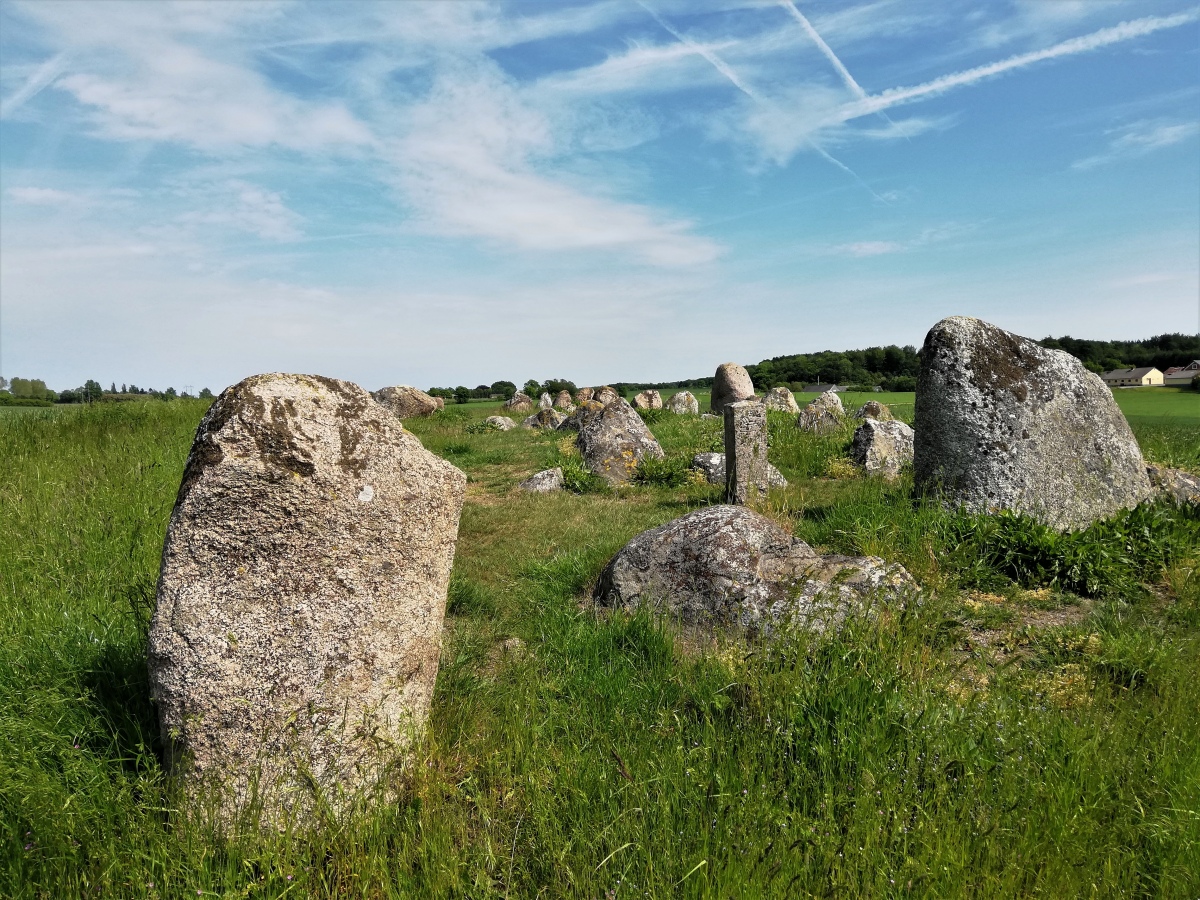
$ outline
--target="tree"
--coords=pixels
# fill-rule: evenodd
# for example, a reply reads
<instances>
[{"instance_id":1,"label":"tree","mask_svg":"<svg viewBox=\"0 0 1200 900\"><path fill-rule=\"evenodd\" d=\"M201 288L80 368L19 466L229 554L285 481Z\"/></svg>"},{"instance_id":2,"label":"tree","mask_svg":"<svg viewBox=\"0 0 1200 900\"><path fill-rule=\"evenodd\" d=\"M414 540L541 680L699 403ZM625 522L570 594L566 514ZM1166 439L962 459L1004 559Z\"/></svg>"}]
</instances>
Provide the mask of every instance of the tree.
<instances>
[{"instance_id":1,"label":"tree","mask_svg":"<svg viewBox=\"0 0 1200 900\"><path fill-rule=\"evenodd\" d=\"M176 390L172 387L168 387L163 394L163 400L173 400L177 398L177 394Z\"/></svg>"},{"instance_id":2,"label":"tree","mask_svg":"<svg viewBox=\"0 0 1200 900\"><path fill-rule=\"evenodd\" d=\"M494 382L490 387L490 393L499 394L506 400L511 399L516 392L516 385L509 381L502 381Z\"/></svg>"},{"instance_id":3,"label":"tree","mask_svg":"<svg viewBox=\"0 0 1200 900\"><path fill-rule=\"evenodd\" d=\"M80 392L84 402L94 402L102 398L103 392L101 385L93 379L89 379L85 383Z\"/></svg>"},{"instance_id":4,"label":"tree","mask_svg":"<svg viewBox=\"0 0 1200 900\"><path fill-rule=\"evenodd\" d=\"M459 385L454 391L454 398L456 403L465 404L469 402L470 398L470 391L467 387Z\"/></svg>"},{"instance_id":5,"label":"tree","mask_svg":"<svg viewBox=\"0 0 1200 900\"><path fill-rule=\"evenodd\" d=\"M541 383L530 378L523 386L523 392L529 396L536 398L539 394L541 390Z\"/></svg>"},{"instance_id":6,"label":"tree","mask_svg":"<svg viewBox=\"0 0 1200 900\"><path fill-rule=\"evenodd\" d=\"M555 395L564 390L574 394L576 390L576 386L573 382L563 379L547 379L541 386L541 391Z\"/></svg>"},{"instance_id":7,"label":"tree","mask_svg":"<svg viewBox=\"0 0 1200 900\"><path fill-rule=\"evenodd\" d=\"M6 390L9 386L8 380L0 375L0 390Z\"/></svg>"},{"instance_id":8,"label":"tree","mask_svg":"<svg viewBox=\"0 0 1200 900\"><path fill-rule=\"evenodd\" d=\"M203 399L207 400L215 398L213 394L209 388L205 387L200 391L199 395L199 399Z\"/></svg>"}]
</instances>

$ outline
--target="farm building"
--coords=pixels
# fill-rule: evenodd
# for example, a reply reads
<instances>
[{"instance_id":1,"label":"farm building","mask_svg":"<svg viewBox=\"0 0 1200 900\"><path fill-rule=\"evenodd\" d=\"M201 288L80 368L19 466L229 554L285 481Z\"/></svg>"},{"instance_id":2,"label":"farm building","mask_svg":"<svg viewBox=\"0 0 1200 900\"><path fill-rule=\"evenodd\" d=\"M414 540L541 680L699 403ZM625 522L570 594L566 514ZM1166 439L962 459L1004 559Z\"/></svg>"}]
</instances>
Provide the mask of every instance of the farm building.
<instances>
[{"instance_id":1,"label":"farm building","mask_svg":"<svg viewBox=\"0 0 1200 900\"><path fill-rule=\"evenodd\" d=\"M1162 382L1166 385L1186 386L1190 385L1193 378L1200 373L1200 360L1194 360L1186 366L1168 368L1164 373Z\"/></svg>"},{"instance_id":2,"label":"farm building","mask_svg":"<svg viewBox=\"0 0 1200 900\"><path fill-rule=\"evenodd\" d=\"M1162 385L1164 381L1163 373L1155 367L1139 367L1141 368L1119 369L1104 373L1102 377L1106 384L1116 387Z\"/></svg>"}]
</instances>

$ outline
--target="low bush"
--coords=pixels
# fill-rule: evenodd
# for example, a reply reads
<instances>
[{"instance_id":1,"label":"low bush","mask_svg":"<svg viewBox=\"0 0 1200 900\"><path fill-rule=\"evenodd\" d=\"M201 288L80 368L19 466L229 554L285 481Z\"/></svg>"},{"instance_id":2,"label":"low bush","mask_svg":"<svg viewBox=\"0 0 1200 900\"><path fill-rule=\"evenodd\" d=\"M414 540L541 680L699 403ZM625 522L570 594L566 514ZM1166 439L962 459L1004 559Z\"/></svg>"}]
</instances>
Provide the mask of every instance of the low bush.
<instances>
[{"instance_id":1,"label":"low bush","mask_svg":"<svg viewBox=\"0 0 1200 900\"><path fill-rule=\"evenodd\" d=\"M671 454L662 459L657 459L649 456L643 457L632 477L633 483L666 487L679 487L689 483L691 472L690 456L678 454Z\"/></svg>"}]
</instances>

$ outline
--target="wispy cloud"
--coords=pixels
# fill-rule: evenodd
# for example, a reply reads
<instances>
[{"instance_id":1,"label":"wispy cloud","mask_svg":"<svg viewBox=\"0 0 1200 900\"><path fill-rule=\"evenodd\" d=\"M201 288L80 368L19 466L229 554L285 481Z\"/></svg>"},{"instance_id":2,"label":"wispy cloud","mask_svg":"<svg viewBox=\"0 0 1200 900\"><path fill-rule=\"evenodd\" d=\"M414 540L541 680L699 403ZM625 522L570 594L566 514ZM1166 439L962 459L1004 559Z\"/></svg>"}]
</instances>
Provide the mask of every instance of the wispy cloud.
<instances>
[{"instance_id":1,"label":"wispy cloud","mask_svg":"<svg viewBox=\"0 0 1200 900\"><path fill-rule=\"evenodd\" d=\"M977 226L959 223L948 223L938 226L925 228L915 236L906 240L874 240L851 242L830 246L825 252L831 255L848 256L858 258L878 256L907 252L950 241L975 231Z\"/></svg>"},{"instance_id":2,"label":"wispy cloud","mask_svg":"<svg viewBox=\"0 0 1200 900\"><path fill-rule=\"evenodd\" d=\"M810 38L831 63L843 81L855 96L863 100L867 95L866 91L861 87L831 48L791 0L780 0L780 5L784 7L802 27Z\"/></svg>"},{"instance_id":3,"label":"wispy cloud","mask_svg":"<svg viewBox=\"0 0 1200 900\"><path fill-rule=\"evenodd\" d=\"M288 207L281 194L242 180L234 179L221 184L208 185L190 192L193 202L201 204L201 208L184 213L176 220L182 224L212 226L253 234L266 241L286 242L300 239L303 235L300 227L303 221L301 216Z\"/></svg>"},{"instance_id":4,"label":"wispy cloud","mask_svg":"<svg viewBox=\"0 0 1200 900\"><path fill-rule=\"evenodd\" d=\"M24 84L9 97L0 102L0 119L9 116L48 86L64 71L67 53L60 52L46 60L34 70Z\"/></svg>"},{"instance_id":5,"label":"wispy cloud","mask_svg":"<svg viewBox=\"0 0 1200 900\"><path fill-rule=\"evenodd\" d=\"M1181 122L1143 121L1126 126L1118 130L1105 152L1078 160L1071 164L1071 168L1078 170L1087 170L1125 159L1141 157L1160 149L1184 142L1200 134L1200 122Z\"/></svg>"},{"instance_id":6,"label":"wispy cloud","mask_svg":"<svg viewBox=\"0 0 1200 900\"><path fill-rule=\"evenodd\" d=\"M36 206L66 206L80 202L81 198L77 194L57 189L29 186L19 186L7 189L6 194L17 202L22 204Z\"/></svg>"}]
</instances>

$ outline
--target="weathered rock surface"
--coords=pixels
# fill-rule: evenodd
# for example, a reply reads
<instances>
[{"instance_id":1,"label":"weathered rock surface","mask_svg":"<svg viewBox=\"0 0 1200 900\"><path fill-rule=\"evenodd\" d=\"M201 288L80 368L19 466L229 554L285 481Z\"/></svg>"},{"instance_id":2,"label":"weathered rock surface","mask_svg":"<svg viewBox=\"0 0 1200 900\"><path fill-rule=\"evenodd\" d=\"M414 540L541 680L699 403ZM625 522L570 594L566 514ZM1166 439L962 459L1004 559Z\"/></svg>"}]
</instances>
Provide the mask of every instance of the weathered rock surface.
<instances>
[{"instance_id":1,"label":"weathered rock surface","mask_svg":"<svg viewBox=\"0 0 1200 900\"><path fill-rule=\"evenodd\" d=\"M638 409L663 409L663 404L660 393L658 390L646 390L637 394L634 398L632 405Z\"/></svg>"},{"instance_id":2,"label":"weathered rock surface","mask_svg":"<svg viewBox=\"0 0 1200 900\"><path fill-rule=\"evenodd\" d=\"M414 387L406 385L395 385L372 392L371 396L378 402L390 410L399 419L428 416L442 408L437 399Z\"/></svg>"},{"instance_id":3,"label":"weathered rock surface","mask_svg":"<svg viewBox=\"0 0 1200 900\"><path fill-rule=\"evenodd\" d=\"M707 483L725 485L725 453L712 453L696 453L692 459L691 468L703 473ZM786 478L772 465L768 461L767 466L768 484L770 488L783 488L789 486Z\"/></svg>"},{"instance_id":4,"label":"weathered rock surface","mask_svg":"<svg viewBox=\"0 0 1200 900\"><path fill-rule=\"evenodd\" d=\"M526 418L522 423L522 427L528 429L540 429L553 430L558 428L563 424L567 417L552 408L543 408Z\"/></svg>"},{"instance_id":5,"label":"weathered rock surface","mask_svg":"<svg viewBox=\"0 0 1200 900\"><path fill-rule=\"evenodd\" d=\"M889 408L884 404L878 401L871 400L868 401L854 413L854 417L860 419L870 418L879 421L888 421L894 418Z\"/></svg>"},{"instance_id":6,"label":"weathered rock surface","mask_svg":"<svg viewBox=\"0 0 1200 900\"><path fill-rule=\"evenodd\" d=\"M765 394L762 401L766 408L774 410L796 414L801 411L791 391L786 387L780 386L772 389Z\"/></svg>"},{"instance_id":7,"label":"weathered rock surface","mask_svg":"<svg viewBox=\"0 0 1200 900\"><path fill-rule=\"evenodd\" d=\"M975 318L951 317L938 322L928 333L922 352L916 399L914 470L918 489L942 492L948 502L975 512L1007 510L1026 514L1057 530L1077 530L1149 498L1152 490L1140 449L1125 418L1104 382L1066 352L1048 349Z\"/></svg>"},{"instance_id":8,"label":"weathered rock surface","mask_svg":"<svg viewBox=\"0 0 1200 900\"><path fill-rule=\"evenodd\" d=\"M690 625L736 625L756 629L779 621L792 621L817 631L841 621L848 612L865 608L874 602L902 601L917 590L907 571L875 557L821 556L767 518L741 506L714 506L701 509L634 537L609 563L599 578L594 594L597 604L632 610L643 604Z\"/></svg>"},{"instance_id":9,"label":"weathered rock surface","mask_svg":"<svg viewBox=\"0 0 1200 900\"><path fill-rule=\"evenodd\" d=\"M642 458L648 456L658 459L665 458L660 446L635 410L624 399L618 398L604 407L600 414L582 426L577 441L585 465L589 471L604 478L611 483L620 483L628 481Z\"/></svg>"},{"instance_id":10,"label":"weathered rock surface","mask_svg":"<svg viewBox=\"0 0 1200 900\"><path fill-rule=\"evenodd\" d=\"M536 473L527 479L519 483L518 488L523 491L534 493L550 493L563 489L563 471L560 466Z\"/></svg>"},{"instance_id":11,"label":"weathered rock surface","mask_svg":"<svg viewBox=\"0 0 1200 900\"><path fill-rule=\"evenodd\" d=\"M604 405L606 405L618 399L623 399L611 386L603 386L596 390L592 399Z\"/></svg>"},{"instance_id":12,"label":"weathered rock surface","mask_svg":"<svg viewBox=\"0 0 1200 900\"><path fill-rule=\"evenodd\" d=\"M591 387L586 387L578 390L575 396L575 401L578 405L585 401L593 399L595 392Z\"/></svg>"},{"instance_id":13,"label":"weathered rock surface","mask_svg":"<svg viewBox=\"0 0 1200 900\"><path fill-rule=\"evenodd\" d=\"M836 392L829 390L820 395L801 410L797 420L797 426L802 430L819 434L828 434L841 428L845 420L845 412L840 398Z\"/></svg>"},{"instance_id":14,"label":"weathered rock surface","mask_svg":"<svg viewBox=\"0 0 1200 900\"><path fill-rule=\"evenodd\" d=\"M699 413L699 405L695 396L687 391L679 391L673 395L665 404L665 408L673 413L683 415L695 415Z\"/></svg>"},{"instance_id":15,"label":"weathered rock surface","mask_svg":"<svg viewBox=\"0 0 1200 900\"><path fill-rule=\"evenodd\" d=\"M726 503L746 504L765 494L769 487L767 472L767 428L765 407L759 402L747 400L728 404L724 408L724 439L726 470Z\"/></svg>"},{"instance_id":16,"label":"weathered rock surface","mask_svg":"<svg viewBox=\"0 0 1200 900\"><path fill-rule=\"evenodd\" d=\"M556 396L553 404L555 408L566 411L573 408L574 404L570 392L562 389Z\"/></svg>"},{"instance_id":17,"label":"weathered rock surface","mask_svg":"<svg viewBox=\"0 0 1200 900\"><path fill-rule=\"evenodd\" d=\"M277 823L292 816L301 827L320 797L338 811L359 788L368 788L425 723L436 676L448 583L465 487L463 472L424 449L388 410L351 382L314 376L267 374L246 379L223 392L199 425L167 531L149 644L149 676L171 769L191 795L215 802L219 818L227 822L256 797L263 822Z\"/></svg>"},{"instance_id":18,"label":"weathered rock surface","mask_svg":"<svg viewBox=\"0 0 1200 900\"><path fill-rule=\"evenodd\" d=\"M544 392L540 397L538 403L538 409L541 410L551 409L554 405L554 401L552 396L548 392Z\"/></svg>"},{"instance_id":19,"label":"weathered rock surface","mask_svg":"<svg viewBox=\"0 0 1200 900\"><path fill-rule=\"evenodd\" d=\"M735 363L722 363L716 370L710 398L710 409L715 414L722 414L724 406L730 403L754 398L754 386L745 368Z\"/></svg>"},{"instance_id":20,"label":"weathered rock surface","mask_svg":"<svg viewBox=\"0 0 1200 900\"><path fill-rule=\"evenodd\" d=\"M445 402L443 397L433 397L436 406L439 411L444 409Z\"/></svg>"},{"instance_id":21,"label":"weathered rock surface","mask_svg":"<svg viewBox=\"0 0 1200 900\"><path fill-rule=\"evenodd\" d=\"M914 432L907 424L895 420L881 421L866 417L856 430L851 445L850 456L853 461L864 468L868 474L879 474L891 479L897 477L904 465L911 463L913 458Z\"/></svg>"},{"instance_id":22,"label":"weathered rock surface","mask_svg":"<svg viewBox=\"0 0 1200 900\"><path fill-rule=\"evenodd\" d=\"M533 410L534 406L532 398L522 392L518 391L508 400L503 405L503 409L510 412L529 412Z\"/></svg>"},{"instance_id":23,"label":"weathered rock surface","mask_svg":"<svg viewBox=\"0 0 1200 900\"><path fill-rule=\"evenodd\" d=\"M1174 468L1149 465L1147 469L1147 474L1156 493L1173 499L1179 503L1188 503L1200 506L1200 476Z\"/></svg>"},{"instance_id":24,"label":"weathered rock surface","mask_svg":"<svg viewBox=\"0 0 1200 900\"><path fill-rule=\"evenodd\" d=\"M516 427L516 422L511 418L504 416L490 416L484 419L484 423L500 431L507 431Z\"/></svg>"},{"instance_id":25,"label":"weathered rock surface","mask_svg":"<svg viewBox=\"0 0 1200 900\"><path fill-rule=\"evenodd\" d=\"M567 417L561 426L562 429L580 431L588 423L597 418L604 409L604 405L595 400L582 400Z\"/></svg>"}]
</instances>

